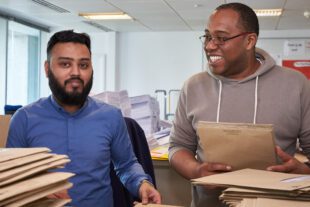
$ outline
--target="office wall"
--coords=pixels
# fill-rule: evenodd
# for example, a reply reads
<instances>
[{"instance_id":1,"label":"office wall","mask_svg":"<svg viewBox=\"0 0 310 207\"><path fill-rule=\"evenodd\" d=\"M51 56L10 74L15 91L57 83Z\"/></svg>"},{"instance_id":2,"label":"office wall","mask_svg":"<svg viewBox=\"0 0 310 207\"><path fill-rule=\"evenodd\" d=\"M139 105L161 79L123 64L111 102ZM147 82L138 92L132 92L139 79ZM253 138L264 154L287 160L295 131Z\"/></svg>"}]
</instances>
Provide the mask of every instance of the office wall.
<instances>
[{"instance_id":1,"label":"office wall","mask_svg":"<svg viewBox=\"0 0 310 207\"><path fill-rule=\"evenodd\" d=\"M174 89L180 89L184 81L192 75L203 70L205 62L200 40L197 38L203 33L197 32L142 32L120 33L111 32L107 33L90 33L92 43L94 74L95 72L94 83L92 93L97 93L106 90L128 90L130 96L146 94L154 95L155 89L163 89L167 90ZM310 30L304 30L302 31L262 31L257 46L264 49L280 62L284 56L284 42L287 40L301 40L310 41ZM41 96L45 96L50 93L44 73L41 73ZM45 61L45 56L46 44L51 34L47 34L42 43L43 58ZM295 59L302 59L310 57L309 49L304 56L296 57L292 57Z\"/></svg>"},{"instance_id":2,"label":"office wall","mask_svg":"<svg viewBox=\"0 0 310 207\"><path fill-rule=\"evenodd\" d=\"M155 89L163 89L167 90L174 89L180 89L183 83L189 76L202 70L202 46L198 37L203 34L199 32L144 32L138 33L122 33L118 35L118 52L117 54L119 67L117 73L117 89L127 89L130 96L145 94L154 94Z\"/></svg>"},{"instance_id":3,"label":"office wall","mask_svg":"<svg viewBox=\"0 0 310 207\"><path fill-rule=\"evenodd\" d=\"M180 88L185 80L193 74L201 71L204 65L202 56L201 43L198 38L202 34L199 32L152 32L148 33L142 32L138 33L122 33L118 35L118 51L117 56L118 60L117 83L116 89L127 89L130 96L145 94L154 94L154 90L159 89L163 89L167 90ZM299 31L262 31L257 45L268 52L280 63L283 58L304 59L305 58L309 59L310 55L309 49L303 56L285 57L284 52L284 42L287 40L301 40L310 41L310 30L301 30Z\"/></svg>"}]
</instances>

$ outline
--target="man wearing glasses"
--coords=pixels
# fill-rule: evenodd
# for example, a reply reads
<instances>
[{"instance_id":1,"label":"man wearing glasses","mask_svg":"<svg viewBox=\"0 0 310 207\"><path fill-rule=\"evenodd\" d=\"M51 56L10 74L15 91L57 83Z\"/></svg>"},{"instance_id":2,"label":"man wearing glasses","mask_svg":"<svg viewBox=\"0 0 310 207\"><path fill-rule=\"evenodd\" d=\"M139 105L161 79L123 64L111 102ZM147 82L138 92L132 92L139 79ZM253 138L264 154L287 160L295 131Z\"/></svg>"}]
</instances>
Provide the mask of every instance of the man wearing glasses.
<instances>
[{"instance_id":1,"label":"man wearing glasses","mask_svg":"<svg viewBox=\"0 0 310 207\"><path fill-rule=\"evenodd\" d=\"M185 82L181 92L170 139L169 158L170 163L175 170L187 179L191 179L234 170L231 166L221 163L212 163L204 162L203 153L196 131L198 121L249 123L273 124L276 138L277 154L284 164L273 166L269 166L267 170L291 173L310 174L310 169L307 165L296 160L293 156L296 150L297 137L305 154L310 158L310 83L303 75L297 72L277 66L271 56L264 51L255 47L259 33L259 26L257 17L254 11L246 5L238 3L229 3L219 6L210 16L205 33L201 38L203 42L208 64L207 72L202 72L195 75ZM224 206L218 199L221 189L208 189L201 187L194 187L192 193L193 198L192 207Z\"/></svg>"}]
</instances>

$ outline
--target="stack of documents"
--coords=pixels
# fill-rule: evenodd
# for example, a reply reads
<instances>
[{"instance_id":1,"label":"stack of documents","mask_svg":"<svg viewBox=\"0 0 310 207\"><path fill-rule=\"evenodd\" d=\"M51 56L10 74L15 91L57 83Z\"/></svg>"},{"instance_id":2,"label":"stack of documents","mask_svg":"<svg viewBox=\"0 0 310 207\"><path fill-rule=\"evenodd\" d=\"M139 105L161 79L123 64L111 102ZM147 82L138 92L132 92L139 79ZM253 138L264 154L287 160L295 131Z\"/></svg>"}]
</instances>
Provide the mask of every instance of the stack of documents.
<instances>
[{"instance_id":1,"label":"stack of documents","mask_svg":"<svg viewBox=\"0 0 310 207\"><path fill-rule=\"evenodd\" d=\"M233 207L250 207L254 206L283 207L297 207L310 206L310 175L292 174L260 170L250 169L244 169L236 171L208 176L192 180L193 185L207 185L223 187L227 187L220 197L221 200Z\"/></svg>"},{"instance_id":2,"label":"stack of documents","mask_svg":"<svg viewBox=\"0 0 310 207\"><path fill-rule=\"evenodd\" d=\"M97 99L121 109L123 116L127 117L131 117L131 105L127 90L123 90L119 91L108 91L97 94L92 96L92 97Z\"/></svg>"},{"instance_id":3,"label":"stack of documents","mask_svg":"<svg viewBox=\"0 0 310 207\"><path fill-rule=\"evenodd\" d=\"M68 182L68 179L74 175L73 173L55 172L48 172L48 170L62 167L70 161L66 155L58 155L49 153L49 148L0 148L0 206L12 206L16 207L21 206L63 206L72 200L68 199L48 199L46 196L71 188L72 184Z\"/></svg>"},{"instance_id":4,"label":"stack of documents","mask_svg":"<svg viewBox=\"0 0 310 207\"><path fill-rule=\"evenodd\" d=\"M151 153L152 160L168 160L168 154L169 144L165 144L167 145L163 145L156 147L150 151Z\"/></svg>"},{"instance_id":5,"label":"stack of documents","mask_svg":"<svg viewBox=\"0 0 310 207\"><path fill-rule=\"evenodd\" d=\"M149 95L142 95L140 96L130 97L131 105L131 118L135 119L139 124L144 131L146 135L151 134L158 131L159 129L159 104L157 100Z\"/></svg>"}]
</instances>

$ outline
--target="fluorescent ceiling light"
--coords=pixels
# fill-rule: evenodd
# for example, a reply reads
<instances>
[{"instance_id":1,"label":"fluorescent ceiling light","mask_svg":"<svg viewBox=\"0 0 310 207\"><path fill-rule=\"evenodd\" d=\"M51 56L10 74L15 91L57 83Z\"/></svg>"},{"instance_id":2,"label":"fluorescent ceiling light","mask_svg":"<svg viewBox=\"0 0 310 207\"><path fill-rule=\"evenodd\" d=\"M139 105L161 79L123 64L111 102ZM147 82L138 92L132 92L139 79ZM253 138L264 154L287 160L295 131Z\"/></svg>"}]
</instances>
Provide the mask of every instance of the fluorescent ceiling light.
<instances>
[{"instance_id":1,"label":"fluorescent ceiling light","mask_svg":"<svg viewBox=\"0 0 310 207\"><path fill-rule=\"evenodd\" d=\"M119 12L117 13L79 13L79 16L82 16L88 19L97 20L119 20L128 19L132 19L132 17L131 17L125 13Z\"/></svg>"},{"instance_id":2,"label":"fluorescent ceiling light","mask_svg":"<svg viewBox=\"0 0 310 207\"><path fill-rule=\"evenodd\" d=\"M258 10L254 10L257 16L267 17L270 16L279 16L281 15L283 10L281 9L256 9Z\"/></svg>"}]
</instances>

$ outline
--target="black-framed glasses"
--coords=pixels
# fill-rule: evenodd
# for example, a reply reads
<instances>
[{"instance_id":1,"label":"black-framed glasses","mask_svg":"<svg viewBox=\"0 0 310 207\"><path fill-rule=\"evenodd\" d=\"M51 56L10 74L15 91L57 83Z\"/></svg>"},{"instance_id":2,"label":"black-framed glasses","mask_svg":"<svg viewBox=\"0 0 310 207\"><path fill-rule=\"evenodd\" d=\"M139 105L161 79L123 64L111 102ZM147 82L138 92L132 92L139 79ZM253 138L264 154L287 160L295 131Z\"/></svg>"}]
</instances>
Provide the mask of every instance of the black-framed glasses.
<instances>
[{"instance_id":1,"label":"black-framed glasses","mask_svg":"<svg viewBox=\"0 0 310 207\"><path fill-rule=\"evenodd\" d=\"M214 37L209 34L206 34L199 37L199 38L205 46L206 45L210 42L213 41L213 43L216 45L224 45L226 41L239 37L245 35L252 33L254 32L244 32L242 33L241 33L237 35L230 37L214 36Z\"/></svg>"}]
</instances>

